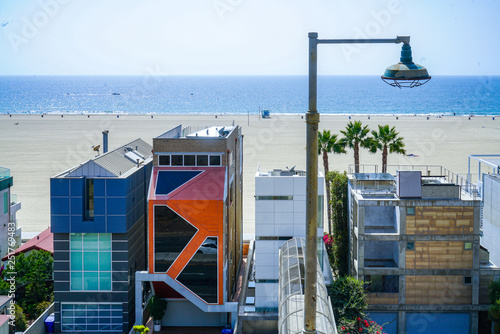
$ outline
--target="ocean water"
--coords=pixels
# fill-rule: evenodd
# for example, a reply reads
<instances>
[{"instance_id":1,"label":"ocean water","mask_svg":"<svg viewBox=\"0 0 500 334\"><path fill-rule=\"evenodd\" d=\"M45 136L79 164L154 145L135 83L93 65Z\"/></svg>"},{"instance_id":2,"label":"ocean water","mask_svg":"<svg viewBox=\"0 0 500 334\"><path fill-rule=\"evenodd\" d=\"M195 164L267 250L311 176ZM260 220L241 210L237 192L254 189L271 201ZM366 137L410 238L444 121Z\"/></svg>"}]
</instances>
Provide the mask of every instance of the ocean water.
<instances>
[{"instance_id":1,"label":"ocean water","mask_svg":"<svg viewBox=\"0 0 500 334\"><path fill-rule=\"evenodd\" d=\"M90 113L171 114L256 114L260 108L270 109L272 113L298 114L307 112L308 90L307 76L0 76L0 113ZM320 76L318 80L318 109L320 113L337 114L379 114L496 115L500 115L500 76L434 76L430 82L420 87L409 89L397 89L386 84L377 76Z\"/></svg>"}]
</instances>

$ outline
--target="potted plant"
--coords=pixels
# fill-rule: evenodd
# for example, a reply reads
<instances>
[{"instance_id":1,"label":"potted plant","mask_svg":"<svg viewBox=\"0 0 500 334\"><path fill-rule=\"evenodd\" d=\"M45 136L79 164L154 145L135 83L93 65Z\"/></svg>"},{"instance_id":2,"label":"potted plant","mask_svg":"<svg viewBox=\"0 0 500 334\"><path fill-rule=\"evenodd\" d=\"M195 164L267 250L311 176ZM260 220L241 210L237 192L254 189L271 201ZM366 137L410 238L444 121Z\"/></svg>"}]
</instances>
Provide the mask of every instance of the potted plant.
<instances>
[{"instance_id":1,"label":"potted plant","mask_svg":"<svg viewBox=\"0 0 500 334\"><path fill-rule=\"evenodd\" d=\"M167 302L163 300L159 297L155 295L150 299L149 306L149 311L154 321L154 331L160 331L161 329L161 322L166 310L167 304Z\"/></svg>"}]
</instances>

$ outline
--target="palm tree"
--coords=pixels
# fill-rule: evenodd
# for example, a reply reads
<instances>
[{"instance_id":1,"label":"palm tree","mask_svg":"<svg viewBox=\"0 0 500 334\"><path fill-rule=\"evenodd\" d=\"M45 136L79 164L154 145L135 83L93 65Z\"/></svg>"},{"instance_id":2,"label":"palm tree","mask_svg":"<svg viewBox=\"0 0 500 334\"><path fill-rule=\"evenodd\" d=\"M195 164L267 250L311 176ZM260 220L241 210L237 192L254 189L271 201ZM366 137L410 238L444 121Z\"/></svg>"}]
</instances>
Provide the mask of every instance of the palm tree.
<instances>
[{"instance_id":1,"label":"palm tree","mask_svg":"<svg viewBox=\"0 0 500 334\"><path fill-rule=\"evenodd\" d=\"M322 153L324 169L326 189L327 203L328 229L330 235L332 233L331 228L331 217L330 194L330 183L327 177L329 170L328 153L338 153L336 154L346 153L345 148L344 150L345 145L341 141L337 139L338 135L336 134L331 134L329 130L324 130L318 133L318 154L321 155Z\"/></svg>"},{"instance_id":2,"label":"palm tree","mask_svg":"<svg viewBox=\"0 0 500 334\"><path fill-rule=\"evenodd\" d=\"M367 126L363 126L361 121L350 121L347 125L345 130L339 131L345 136L341 140L345 145L354 150L354 154L355 172L359 174L359 150L360 146L364 148L370 148L371 139L367 136L370 131Z\"/></svg>"},{"instance_id":3,"label":"palm tree","mask_svg":"<svg viewBox=\"0 0 500 334\"><path fill-rule=\"evenodd\" d=\"M373 137L370 144L370 153L376 153L378 149L382 151L382 172L385 173L387 172L387 161L388 153L406 154L405 145L403 141L404 137L398 137L399 133L396 131L394 125L391 129L388 124L383 126L378 125L378 132L374 130L371 131Z\"/></svg>"}]
</instances>

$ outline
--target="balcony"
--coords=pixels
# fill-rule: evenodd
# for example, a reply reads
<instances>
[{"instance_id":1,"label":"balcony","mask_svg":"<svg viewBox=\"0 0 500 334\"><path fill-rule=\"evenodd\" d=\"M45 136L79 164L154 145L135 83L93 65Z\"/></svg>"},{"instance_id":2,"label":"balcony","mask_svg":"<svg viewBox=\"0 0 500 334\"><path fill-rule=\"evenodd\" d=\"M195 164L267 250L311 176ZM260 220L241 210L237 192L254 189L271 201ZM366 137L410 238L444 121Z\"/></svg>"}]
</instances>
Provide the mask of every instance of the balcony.
<instances>
[{"instance_id":1,"label":"balcony","mask_svg":"<svg viewBox=\"0 0 500 334\"><path fill-rule=\"evenodd\" d=\"M364 241L364 269L373 268L398 268L399 260L399 247L397 241Z\"/></svg>"},{"instance_id":2,"label":"balcony","mask_svg":"<svg viewBox=\"0 0 500 334\"><path fill-rule=\"evenodd\" d=\"M397 219L399 212L395 206L367 206L364 208L365 212L364 228L365 234L395 234L399 233L399 224Z\"/></svg>"},{"instance_id":3,"label":"balcony","mask_svg":"<svg viewBox=\"0 0 500 334\"><path fill-rule=\"evenodd\" d=\"M11 215L15 213L21 209L21 202L18 202L17 199L17 195L15 194L11 194L10 199Z\"/></svg>"},{"instance_id":4,"label":"balcony","mask_svg":"<svg viewBox=\"0 0 500 334\"><path fill-rule=\"evenodd\" d=\"M9 178L10 176L10 169L4 167L0 167L0 180L5 178Z\"/></svg>"}]
</instances>

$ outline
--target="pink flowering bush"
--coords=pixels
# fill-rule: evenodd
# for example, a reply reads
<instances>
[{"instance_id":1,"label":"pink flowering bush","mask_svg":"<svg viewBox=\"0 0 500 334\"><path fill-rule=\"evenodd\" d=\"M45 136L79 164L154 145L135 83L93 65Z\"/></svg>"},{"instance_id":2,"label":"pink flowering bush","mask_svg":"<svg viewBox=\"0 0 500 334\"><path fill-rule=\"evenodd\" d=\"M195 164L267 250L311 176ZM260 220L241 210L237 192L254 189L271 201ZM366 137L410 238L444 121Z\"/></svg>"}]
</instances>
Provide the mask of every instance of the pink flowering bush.
<instances>
[{"instance_id":1,"label":"pink flowering bush","mask_svg":"<svg viewBox=\"0 0 500 334\"><path fill-rule=\"evenodd\" d=\"M338 334L357 334L361 333L380 334L387 334L383 330L383 328L379 325L373 321L363 318L359 317L355 320L350 321L345 319L341 319L337 327Z\"/></svg>"},{"instance_id":2,"label":"pink flowering bush","mask_svg":"<svg viewBox=\"0 0 500 334\"><path fill-rule=\"evenodd\" d=\"M329 234L326 232L325 232L323 237L323 241L324 241L326 247L331 247L333 242L333 236Z\"/></svg>"}]
</instances>

